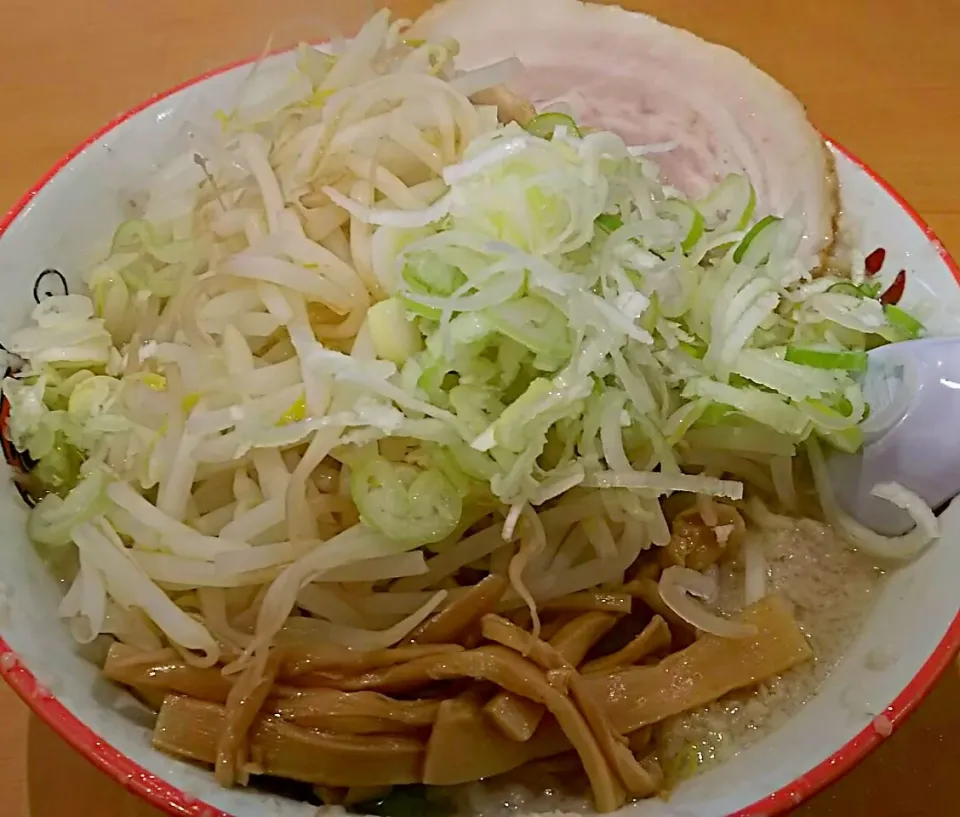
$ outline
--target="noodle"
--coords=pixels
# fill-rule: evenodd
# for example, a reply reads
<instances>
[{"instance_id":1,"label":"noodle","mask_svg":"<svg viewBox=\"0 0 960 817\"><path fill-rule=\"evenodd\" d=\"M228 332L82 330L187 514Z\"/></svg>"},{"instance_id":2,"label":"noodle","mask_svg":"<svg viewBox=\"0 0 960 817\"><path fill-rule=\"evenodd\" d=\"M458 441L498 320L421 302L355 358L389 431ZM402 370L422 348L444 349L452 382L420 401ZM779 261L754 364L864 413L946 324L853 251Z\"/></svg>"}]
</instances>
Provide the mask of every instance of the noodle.
<instances>
[{"instance_id":1,"label":"noodle","mask_svg":"<svg viewBox=\"0 0 960 817\"><path fill-rule=\"evenodd\" d=\"M511 559L508 569L508 574L511 585L527 606L531 614L533 636L538 639L540 631L540 620L536 602L526 585L523 578L523 572L534 557L542 551L546 543L544 528L537 515L526 505L521 513L524 522L529 529L525 538L523 538L518 553Z\"/></svg>"}]
</instances>

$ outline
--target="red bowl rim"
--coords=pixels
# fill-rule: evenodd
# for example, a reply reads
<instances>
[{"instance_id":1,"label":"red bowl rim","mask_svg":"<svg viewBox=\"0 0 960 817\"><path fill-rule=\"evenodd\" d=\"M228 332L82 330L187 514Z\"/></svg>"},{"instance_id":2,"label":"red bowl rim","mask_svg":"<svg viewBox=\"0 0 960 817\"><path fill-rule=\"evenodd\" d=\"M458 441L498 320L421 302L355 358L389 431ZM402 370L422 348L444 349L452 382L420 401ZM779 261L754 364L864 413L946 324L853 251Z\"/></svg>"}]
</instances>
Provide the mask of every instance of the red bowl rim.
<instances>
[{"instance_id":1,"label":"red bowl rim","mask_svg":"<svg viewBox=\"0 0 960 817\"><path fill-rule=\"evenodd\" d=\"M232 817L151 773L105 741L46 690L4 639L0 636L0 674L34 713L82 755L129 790L168 814L192 817ZM839 749L810 770L775 792L734 813L728 817L772 817L796 806L847 772L889 735L889 729L877 730L871 723ZM26 192L0 220L0 237L43 188L78 155L123 123L155 104L183 90L255 61L250 58L236 61L189 79L151 97L113 119L63 156ZM881 715L895 731L934 685L960 648L960 615L959 611L939 644L917 673ZM925 235L960 285L960 267L933 231L911 205L870 167L829 137L824 137L830 145L874 180L912 219Z\"/></svg>"}]
</instances>

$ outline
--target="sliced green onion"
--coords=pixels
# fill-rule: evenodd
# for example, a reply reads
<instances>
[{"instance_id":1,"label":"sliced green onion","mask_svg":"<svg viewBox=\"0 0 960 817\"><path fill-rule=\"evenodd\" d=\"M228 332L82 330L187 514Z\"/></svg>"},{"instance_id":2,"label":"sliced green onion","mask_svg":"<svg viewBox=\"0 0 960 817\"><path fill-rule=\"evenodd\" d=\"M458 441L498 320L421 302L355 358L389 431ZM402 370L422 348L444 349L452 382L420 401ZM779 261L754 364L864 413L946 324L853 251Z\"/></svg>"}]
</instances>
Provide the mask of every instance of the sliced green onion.
<instances>
[{"instance_id":1,"label":"sliced green onion","mask_svg":"<svg viewBox=\"0 0 960 817\"><path fill-rule=\"evenodd\" d=\"M436 297L450 297L467 279L462 271L438 257L423 252L407 258L401 274L406 293L412 296L425 295ZM407 311L435 320L441 317L442 311L438 308L421 304L413 297L409 297L405 294L401 296L402 303Z\"/></svg>"},{"instance_id":2,"label":"sliced green onion","mask_svg":"<svg viewBox=\"0 0 960 817\"><path fill-rule=\"evenodd\" d=\"M432 321L438 321L442 316L442 310L438 308L427 306L414 299L404 296L398 296L407 312Z\"/></svg>"},{"instance_id":3,"label":"sliced green onion","mask_svg":"<svg viewBox=\"0 0 960 817\"><path fill-rule=\"evenodd\" d=\"M753 215L756 205L756 192L745 175L731 174L723 179L709 194L696 203L697 210L703 215L707 229L718 232L737 231L745 229Z\"/></svg>"},{"instance_id":4,"label":"sliced green onion","mask_svg":"<svg viewBox=\"0 0 960 817\"><path fill-rule=\"evenodd\" d=\"M776 226L782 220L774 216L766 216L753 226L734 251L733 259L735 263L741 263L748 250L753 247L752 255L756 258L753 266L759 266L767 260L776 234Z\"/></svg>"},{"instance_id":5,"label":"sliced green onion","mask_svg":"<svg viewBox=\"0 0 960 817\"><path fill-rule=\"evenodd\" d=\"M904 310L897 306L893 305L885 305L884 310L885 316L890 324L904 333L908 339L916 339L923 332L924 328L923 324Z\"/></svg>"},{"instance_id":6,"label":"sliced green onion","mask_svg":"<svg viewBox=\"0 0 960 817\"><path fill-rule=\"evenodd\" d=\"M737 410L728 405L719 403L711 403L703 412L695 425L710 426L721 424L733 415L738 414Z\"/></svg>"},{"instance_id":7,"label":"sliced green onion","mask_svg":"<svg viewBox=\"0 0 960 817\"><path fill-rule=\"evenodd\" d=\"M675 198L666 200L659 205L658 210L662 215L676 222L680 225L682 235L681 246L684 252L689 252L704 234L705 226L704 216L690 203Z\"/></svg>"},{"instance_id":8,"label":"sliced green onion","mask_svg":"<svg viewBox=\"0 0 960 817\"><path fill-rule=\"evenodd\" d=\"M819 433L826 435L836 434L841 435L848 434L847 441L850 441L850 430L857 427L861 418L853 418L853 406L847 398L841 397L832 401L826 400L807 400L799 405L800 410L813 422L814 426Z\"/></svg>"},{"instance_id":9,"label":"sliced green onion","mask_svg":"<svg viewBox=\"0 0 960 817\"><path fill-rule=\"evenodd\" d=\"M653 292L650 297L650 303L639 319L639 325L645 330L652 335L655 331L656 324L661 315L660 299L658 293Z\"/></svg>"},{"instance_id":10,"label":"sliced green onion","mask_svg":"<svg viewBox=\"0 0 960 817\"><path fill-rule=\"evenodd\" d=\"M112 253L131 251L140 251L156 243L156 236L154 228L148 221L136 219L123 222L117 227L112 240L111 249Z\"/></svg>"},{"instance_id":11,"label":"sliced green onion","mask_svg":"<svg viewBox=\"0 0 960 817\"><path fill-rule=\"evenodd\" d=\"M166 265L183 261L195 251L191 240L162 241L153 225L145 220L133 219L121 223L115 231L111 246L111 253L146 252Z\"/></svg>"},{"instance_id":12,"label":"sliced green onion","mask_svg":"<svg viewBox=\"0 0 960 817\"><path fill-rule=\"evenodd\" d=\"M541 415L544 404L548 402L553 390L553 383L545 378L537 378L530 383L523 393L513 400L500 416L494 425L495 442L511 453L517 454L523 451L528 441L527 425Z\"/></svg>"},{"instance_id":13,"label":"sliced green onion","mask_svg":"<svg viewBox=\"0 0 960 817\"><path fill-rule=\"evenodd\" d=\"M507 302L495 308L483 310L481 315L499 331L538 354L555 357L562 361L570 356L572 349L568 318L565 314L545 300L535 296L525 296Z\"/></svg>"},{"instance_id":14,"label":"sliced green onion","mask_svg":"<svg viewBox=\"0 0 960 817\"><path fill-rule=\"evenodd\" d=\"M462 502L459 491L438 469L421 470L409 464L393 462L377 457L355 470L351 478L351 495L364 523L397 541L427 544L442 540L456 528L462 512Z\"/></svg>"},{"instance_id":15,"label":"sliced green onion","mask_svg":"<svg viewBox=\"0 0 960 817\"><path fill-rule=\"evenodd\" d=\"M62 497L66 496L76 485L80 475L80 469L84 459L82 453L75 447L66 441L63 434L57 433L56 441L48 453L41 457L30 472L30 477L38 482L46 489Z\"/></svg>"},{"instance_id":16,"label":"sliced green onion","mask_svg":"<svg viewBox=\"0 0 960 817\"><path fill-rule=\"evenodd\" d=\"M282 426L297 422L303 421L306 417L307 412L306 395L304 394L290 405L286 411L281 415L277 422L277 426Z\"/></svg>"},{"instance_id":17,"label":"sliced green onion","mask_svg":"<svg viewBox=\"0 0 960 817\"><path fill-rule=\"evenodd\" d=\"M416 326L407 316L405 303L400 298L389 298L374 305L367 311L367 320L374 346L378 357L401 365L409 358L420 351L423 345L422 337Z\"/></svg>"},{"instance_id":18,"label":"sliced green onion","mask_svg":"<svg viewBox=\"0 0 960 817\"><path fill-rule=\"evenodd\" d=\"M828 288L827 292L851 296L853 297L862 298L866 295L860 287L852 283L845 281L834 284Z\"/></svg>"},{"instance_id":19,"label":"sliced green onion","mask_svg":"<svg viewBox=\"0 0 960 817\"><path fill-rule=\"evenodd\" d=\"M602 214L595 219L596 225L608 233L612 233L623 226L623 222L620 216L609 214Z\"/></svg>"},{"instance_id":20,"label":"sliced green onion","mask_svg":"<svg viewBox=\"0 0 960 817\"><path fill-rule=\"evenodd\" d=\"M574 135L580 137L581 133L575 121L568 115L558 112L548 112L537 115L526 124L525 128L531 135L548 140L552 139L557 127L564 127Z\"/></svg>"},{"instance_id":21,"label":"sliced green onion","mask_svg":"<svg viewBox=\"0 0 960 817\"><path fill-rule=\"evenodd\" d=\"M831 286L827 291L832 293L848 295L853 297L875 299L879 296L882 286L879 282L867 282L857 285L846 281L842 281Z\"/></svg>"},{"instance_id":22,"label":"sliced green onion","mask_svg":"<svg viewBox=\"0 0 960 817\"><path fill-rule=\"evenodd\" d=\"M748 389L752 388L769 393L778 393L777 390L738 374L732 373L729 377L729 385L741 389Z\"/></svg>"},{"instance_id":23,"label":"sliced green onion","mask_svg":"<svg viewBox=\"0 0 960 817\"><path fill-rule=\"evenodd\" d=\"M830 351L821 349L792 346L788 346L785 355L785 361L822 369L836 369L860 372L865 371L867 367L867 353L860 351Z\"/></svg>"},{"instance_id":24,"label":"sliced green onion","mask_svg":"<svg viewBox=\"0 0 960 817\"><path fill-rule=\"evenodd\" d=\"M698 359L703 359L707 350L705 346L699 346L680 341L678 348L691 357Z\"/></svg>"},{"instance_id":25,"label":"sliced green onion","mask_svg":"<svg viewBox=\"0 0 960 817\"><path fill-rule=\"evenodd\" d=\"M695 746L686 741L679 752L675 755L666 759L663 763L664 777L664 789L668 794L686 780L693 777L696 773L700 763L700 755Z\"/></svg>"},{"instance_id":26,"label":"sliced green onion","mask_svg":"<svg viewBox=\"0 0 960 817\"><path fill-rule=\"evenodd\" d=\"M846 453L857 453L860 449L863 443L863 433L859 425L838 431L827 431L821 430L818 432L819 436L835 448Z\"/></svg>"},{"instance_id":27,"label":"sliced green onion","mask_svg":"<svg viewBox=\"0 0 960 817\"><path fill-rule=\"evenodd\" d=\"M878 281L874 281L872 282L866 282L859 285L859 289L863 296L867 298L874 299L878 298L882 289L882 284Z\"/></svg>"},{"instance_id":28,"label":"sliced green onion","mask_svg":"<svg viewBox=\"0 0 960 817\"><path fill-rule=\"evenodd\" d=\"M466 444L460 441L436 447L436 456L439 466L445 473L458 471L465 476L483 483L489 483L499 472L497 465L487 454L477 451Z\"/></svg>"},{"instance_id":29,"label":"sliced green onion","mask_svg":"<svg viewBox=\"0 0 960 817\"><path fill-rule=\"evenodd\" d=\"M406 285L416 292L421 292L433 295L449 296L466 281L466 277L458 268L436 256L421 253L408 259L403 269L402 276Z\"/></svg>"},{"instance_id":30,"label":"sliced green onion","mask_svg":"<svg viewBox=\"0 0 960 817\"><path fill-rule=\"evenodd\" d=\"M448 403L448 397L443 387L445 379L452 373L451 362L445 361L434 362L424 366L416 382L418 387L423 390L432 401L439 405L444 406Z\"/></svg>"},{"instance_id":31,"label":"sliced green onion","mask_svg":"<svg viewBox=\"0 0 960 817\"><path fill-rule=\"evenodd\" d=\"M27 525L27 532L31 539L38 543L54 546L68 545L71 541L71 532L74 527L104 512L107 501L105 497L106 479L105 473L100 470L94 470L82 479L67 493L62 496L57 493L48 493L38 504L28 518Z\"/></svg>"}]
</instances>

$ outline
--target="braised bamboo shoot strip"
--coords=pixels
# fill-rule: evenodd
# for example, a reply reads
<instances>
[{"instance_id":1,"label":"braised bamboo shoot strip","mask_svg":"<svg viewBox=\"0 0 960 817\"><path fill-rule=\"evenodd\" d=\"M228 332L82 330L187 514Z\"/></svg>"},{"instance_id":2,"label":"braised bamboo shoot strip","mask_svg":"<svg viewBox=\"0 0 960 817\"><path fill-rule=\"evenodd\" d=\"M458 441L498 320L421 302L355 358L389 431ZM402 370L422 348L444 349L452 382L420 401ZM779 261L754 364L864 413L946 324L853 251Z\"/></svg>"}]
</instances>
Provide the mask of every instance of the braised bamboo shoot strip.
<instances>
[{"instance_id":1,"label":"braised bamboo shoot strip","mask_svg":"<svg viewBox=\"0 0 960 817\"><path fill-rule=\"evenodd\" d=\"M340 675L362 673L404 664L422 658L459 651L461 647L452 644L402 645L387 649L368 652L314 642L301 642L285 649L282 678L292 680L315 673L331 673Z\"/></svg>"},{"instance_id":2,"label":"braised bamboo shoot strip","mask_svg":"<svg viewBox=\"0 0 960 817\"><path fill-rule=\"evenodd\" d=\"M632 599L630 594L597 590L598 591L582 591L546 601L537 606L543 611L559 610L564 611L570 611L592 610L619 613L630 613Z\"/></svg>"},{"instance_id":3,"label":"braised bamboo shoot strip","mask_svg":"<svg viewBox=\"0 0 960 817\"><path fill-rule=\"evenodd\" d=\"M662 599L657 582L649 578L639 578L625 584L622 589L636 598L640 599L656 614L665 619L669 626L674 639L680 646L686 646L693 642L696 636L695 628L675 613Z\"/></svg>"},{"instance_id":4,"label":"braised bamboo shoot strip","mask_svg":"<svg viewBox=\"0 0 960 817\"><path fill-rule=\"evenodd\" d=\"M563 659L573 666L577 666L588 652L616 623L616 616L598 612L589 612L564 625L549 641L551 645ZM545 708L531 700L501 691L485 706L485 711L503 732L513 740L527 741L534 735L545 713Z\"/></svg>"},{"instance_id":5,"label":"braised bamboo shoot strip","mask_svg":"<svg viewBox=\"0 0 960 817\"><path fill-rule=\"evenodd\" d=\"M609 673L627 668L649 656L669 649L671 642L670 629L662 617L656 614L642 632L621 649L614 653L587 662L580 670L584 674Z\"/></svg>"},{"instance_id":6,"label":"braised bamboo shoot strip","mask_svg":"<svg viewBox=\"0 0 960 817\"><path fill-rule=\"evenodd\" d=\"M339 787L381 785L399 785L420 782L424 758L424 743L418 739L407 736L361 735L332 735L288 723L276 716L266 716L257 721L249 735L249 756L257 758L258 766L265 774L315 784ZM208 764L215 761L217 742L225 724L226 715L224 706L184 697L169 696L160 711L153 739L154 747L170 754Z\"/></svg>"},{"instance_id":7,"label":"braised bamboo shoot strip","mask_svg":"<svg viewBox=\"0 0 960 817\"><path fill-rule=\"evenodd\" d=\"M655 779L644 769L634 756L622 734L615 729L602 705L587 690L583 677L574 671L569 683L571 695L597 739L608 762L615 771L628 793L635 797L647 797L653 794L657 787Z\"/></svg>"},{"instance_id":8,"label":"braised bamboo shoot strip","mask_svg":"<svg viewBox=\"0 0 960 817\"><path fill-rule=\"evenodd\" d=\"M496 607L508 584L507 579L503 576L490 574L431 617L410 634L409 639L413 644L457 643L468 630Z\"/></svg>"},{"instance_id":9,"label":"braised bamboo shoot strip","mask_svg":"<svg viewBox=\"0 0 960 817\"><path fill-rule=\"evenodd\" d=\"M656 789L653 780L639 765L620 734L616 732L599 703L586 692L579 675L552 646L500 617L491 615L484 618L483 631L485 637L516 651L548 671L548 680L551 672L564 672L565 684L569 685L572 698L588 725L611 769L615 771L627 792L635 796L649 796Z\"/></svg>"},{"instance_id":10,"label":"braised bamboo shoot strip","mask_svg":"<svg viewBox=\"0 0 960 817\"><path fill-rule=\"evenodd\" d=\"M269 710L292 723L333 733L386 733L390 734L428 728L435 722L440 704L439 700L395 700L375 692L343 692L339 690L318 688L304 691L299 695L271 703Z\"/></svg>"},{"instance_id":11,"label":"braised bamboo shoot strip","mask_svg":"<svg viewBox=\"0 0 960 817\"><path fill-rule=\"evenodd\" d=\"M787 603L779 597L770 595L745 610L737 620L758 628L754 636L741 639L728 639L705 634L688 647L672 654L653 667L637 667L611 675L584 676L587 692L602 700L611 720L624 734L715 700L735 689L751 686L785 671L813 657L813 651L796 622Z\"/></svg>"},{"instance_id":12,"label":"braised bamboo shoot strip","mask_svg":"<svg viewBox=\"0 0 960 817\"><path fill-rule=\"evenodd\" d=\"M751 686L782 673L810 659L813 654L786 603L775 596L768 596L742 613L740 619L757 627L758 633L751 639L733 640L707 635L653 667L637 668L612 675L584 676L585 691L601 702L613 725L621 733L627 735L672 716L704 705L734 690ZM472 747L471 764L463 758L456 764L456 777L445 778L438 769L429 782L444 785L476 780L503 773L528 761L568 750L567 742L557 735L557 726L552 718L546 717L531 739L525 742L514 741L485 719L463 716L456 723L456 739Z\"/></svg>"},{"instance_id":13,"label":"braised bamboo shoot strip","mask_svg":"<svg viewBox=\"0 0 960 817\"><path fill-rule=\"evenodd\" d=\"M221 674L220 668L200 668L186 664L172 648L158 653L146 653L116 642L109 650L103 671L107 678L139 690L155 690L186 695L202 700L225 702L232 683Z\"/></svg>"},{"instance_id":14,"label":"braised bamboo shoot strip","mask_svg":"<svg viewBox=\"0 0 960 817\"><path fill-rule=\"evenodd\" d=\"M224 724L218 739L215 768L216 779L223 787L231 787L236 781L246 782L244 767L248 753L247 736L276 681L279 664L279 655L274 651L257 656L256 661L241 673L231 688L226 700Z\"/></svg>"},{"instance_id":15,"label":"braised bamboo shoot strip","mask_svg":"<svg viewBox=\"0 0 960 817\"><path fill-rule=\"evenodd\" d=\"M506 737L476 702L446 701L439 709L425 757L419 741L364 736L361 741L326 735L287 724L282 729L276 716L262 716L250 734L251 756L263 757L264 772L331 786L371 785L422 782L432 785L452 785L493 776L523 765L527 761L569 751L570 741L553 717L545 718L531 739L523 742ZM733 640L708 635L651 667L639 667L609 675L582 676L583 693L600 705L612 728L624 736L682 712L697 708L739 688L749 687L780 674L811 658L813 653L784 600L771 594L742 613L740 620L757 628L754 637ZM521 696L549 696L555 705L557 692L544 692L545 681L540 670L504 648L486 648L417 659L406 664L386 668L378 678L384 688L416 688L411 679L422 685L434 680L484 676ZM155 745L164 751L210 764L215 758L217 736L223 724L223 706L170 695L164 705L155 732ZM592 751L596 743L581 742L581 751ZM451 751L453 746L471 746L471 752Z\"/></svg>"},{"instance_id":16,"label":"braised bamboo shoot strip","mask_svg":"<svg viewBox=\"0 0 960 817\"><path fill-rule=\"evenodd\" d=\"M557 722L551 716L547 716L531 738L522 742L508 738L486 713L482 703L452 699L442 704L430 736L424 770L424 782L431 785L456 785L477 780L478 770L485 777L491 777L520 767L529 761L550 757L559 752L570 752L571 748ZM470 746L470 753L461 751L464 746ZM578 770L582 768L575 753ZM521 702L530 700L518 697Z\"/></svg>"}]
</instances>

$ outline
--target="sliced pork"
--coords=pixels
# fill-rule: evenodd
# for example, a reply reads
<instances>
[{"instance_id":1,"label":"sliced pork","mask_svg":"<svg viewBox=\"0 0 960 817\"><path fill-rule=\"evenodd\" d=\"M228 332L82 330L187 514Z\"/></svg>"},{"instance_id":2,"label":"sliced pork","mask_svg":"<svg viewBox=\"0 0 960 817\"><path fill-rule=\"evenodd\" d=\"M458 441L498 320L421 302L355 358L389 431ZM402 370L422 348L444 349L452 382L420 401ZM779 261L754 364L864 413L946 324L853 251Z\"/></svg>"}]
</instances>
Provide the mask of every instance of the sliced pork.
<instances>
[{"instance_id":1,"label":"sliced pork","mask_svg":"<svg viewBox=\"0 0 960 817\"><path fill-rule=\"evenodd\" d=\"M800 252L822 258L833 244L838 201L833 159L797 98L740 54L640 13L571 0L450 0L433 8L414 25L417 36L453 36L462 45L457 65L467 69L510 57L519 57L525 69L508 85L520 95L530 98L539 109L565 104L581 123L617 132L633 146L677 143L673 149L656 154L663 178L688 196L699 197L728 173L746 173L756 189L758 214L795 215L803 220L805 235Z\"/></svg>"}]
</instances>

